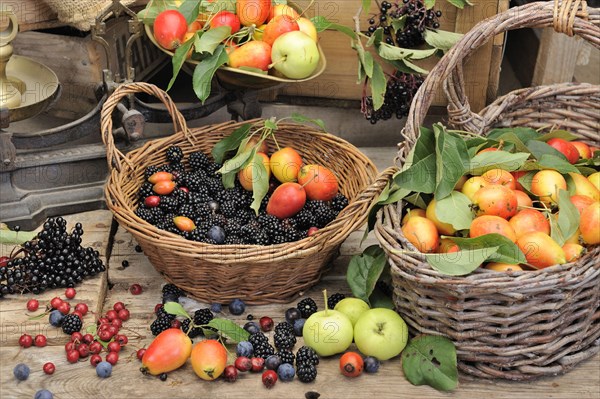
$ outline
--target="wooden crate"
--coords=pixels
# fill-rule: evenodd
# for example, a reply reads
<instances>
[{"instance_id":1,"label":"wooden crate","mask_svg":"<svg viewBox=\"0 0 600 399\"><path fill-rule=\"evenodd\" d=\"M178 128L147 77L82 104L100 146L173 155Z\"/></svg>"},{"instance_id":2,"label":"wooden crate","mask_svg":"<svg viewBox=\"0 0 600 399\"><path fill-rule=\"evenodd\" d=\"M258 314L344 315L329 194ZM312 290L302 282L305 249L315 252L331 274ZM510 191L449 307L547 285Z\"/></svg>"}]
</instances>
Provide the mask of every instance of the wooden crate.
<instances>
[{"instance_id":1,"label":"wooden crate","mask_svg":"<svg viewBox=\"0 0 600 399\"><path fill-rule=\"evenodd\" d=\"M356 52L350 47L350 39L340 32L328 30L320 34L320 43L326 55L328 64L326 71L316 79L300 84L289 85L279 91L277 95L315 97L357 100L362 97L363 87L362 81L357 85L358 62ZM471 58L465 68L465 78L468 90L467 94L474 111L480 110L487 102L496 98L504 40L502 36L480 48ZM436 9L440 9L443 14L440 19L441 29L454 32L465 33L480 21L508 8L508 0L482 0L474 2L474 6L459 10L445 1L439 0L436 4ZM316 2L306 14L310 17L317 15L324 16L330 21L352 27L354 26L353 18L360 6L362 0L333 0L335 1ZM366 29L368 17L376 12L376 5L374 1L369 13L362 12L361 28ZM427 69L432 68L437 59L431 58L419 64ZM445 105L443 94L440 91L433 105ZM304 9L310 4L310 0L297 0L294 2Z\"/></svg>"}]
</instances>

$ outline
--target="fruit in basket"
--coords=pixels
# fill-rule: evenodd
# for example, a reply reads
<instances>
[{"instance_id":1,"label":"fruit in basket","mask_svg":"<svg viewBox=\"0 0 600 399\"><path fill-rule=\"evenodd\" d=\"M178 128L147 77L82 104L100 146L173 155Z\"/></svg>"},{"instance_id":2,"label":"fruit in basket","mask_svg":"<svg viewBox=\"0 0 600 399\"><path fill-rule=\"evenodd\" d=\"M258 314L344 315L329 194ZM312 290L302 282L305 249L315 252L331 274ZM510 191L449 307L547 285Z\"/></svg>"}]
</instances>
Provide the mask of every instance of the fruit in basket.
<instances>
[{"instance_id":1,"label":"fruit in basket","mask_svg":"<svg viewBox=\"0 0 600 399\"><path fill-rule=\"evenodd\" d=\"M288 16L289 17L295 20L296 20L301 17L300 16L297 11L292 8L291 6L282 4L275 4L277 5L273 5L270 9L269 20L271 20L277 16L282 15Z\"/></svg>"},{"instance_id":2,"label":"fruit in basket","mask_svg":"<svg viewBox=\"0 0 600 399\"><path fill-rule=\"evenodd\" d=\"M348 317L352 324L354 326L359 317L366 311L370 309L369 304L358 298L348 297L343 299L337 303L334 309L343 313Z\"/></svg>"},{"instance_id":3,"label":"fruit in basket","mask_svg":"<svg viewBox=\"0 0 600 399\"><path fill-rule=\"evenodd\" d=\"M560 189L567 190L567 184L565 179L559 172L552 170L543 170L536 173L533 177L531 183L531 192L539 198L545 205L550 206L557 203L558 193Z\"/></svg>"},{"instance_id":4,"label":"fruit in basket","mask_svg":"<svg viewBox=\"0 0 600 399\"><path fill-rule=\"evenodd\" d=\"M510 172L500 169L491 169L482 174L481 177L485 180L487 184L499 184L513 190L516 188L516 184L514 176Z\"/></svg>"},{"instance_id":5,"label":"fruit in basket","mask_svg":"<svg viewBox=\"0 0 600 399\"><path fill-rule=\"evenodd\" d=\"M517 199L517 209L521 209L525 207L533 207L533 202L531 198L524 192L520 190L515 190L513 191Z\"/></svg>"},{"instance_id":6,"label":"fruit in basket","mask_svg":"<svg viewBox=\"0 0 600 399\"><path fill-rule=\"evenodd\" d=\"M313 313L306 321L303 330L303 338L306 345L311 348L320 356L331 356L343 352L352 344L353 336L353 325L349 318L344 314L336 310L329 309L327 303L324 310ZM324 294L326 299L326 290Z\"/></svg>"},{"instance_id":7,"label":"fruit in basket","mask_svg":"<svg viewBox=\"0 0 600 399\"><path fill-rule=\"evenodd\" d=\"M588 159L592 157L592 153L590 147L586 143L579 141L574 141L570 143L577 149L580 159Z\"/></svg>"},{"instance_id":8,"label":"fruit in basket","mask_svg":"<svg viewBox=\"0 0 600 399\"><path fill-rule=\"evenodd\" d=\"M568 175L571 177L575 185L575 195L583 195L591 198L596 201L600 201L600 191L584 176L580 174L576 173L569 173Z\"/></svg>"},{"instance_id":9,"label":"fruit in basket","mask_svg":"<svg viewBox=\"0 0 600 399\"><path fill-rule=\"evenodd\" d=\"M565 254L565 258L567 263L576 261L580 258L585 254L586 250L582 245L571 243L565 243L562 248Z\"/></svg>"},{"instance_id":10,"label":"fruit in basket","mask_svg":"<svg viewBox=\"0 0 600 399\"><path fill-rule=\"evenodd\" d=\"M177 184L173 181L163 180L164 181L160 181L153 185L152 190L157 194L162 195L166 195L171 194L174 190Z\"/></svg>"},{"instance_id":11,"label":"fruit in basket","mask_svg":"<svg viewBox=\"0 0 600 399\"><path fill-rule=\"evenodd\" d=\"M320 58L320 54L316 42L310 37L304 33L299 31L291 31L283 34L276 39L272 46L272 64L276 71L291 79L303 79L308 77L317 69Z\"/></svg>"},{"instance_id":12,"label":"fruit in basket","mask_svg":"<svg viewBox=\"0 0 600 399\"><path fill-rule=\"evenodd\" d=\"M485 267L485 269L496 271L504 272L509 271L523 271L523 269L518 265L507 263L493 262L489 262Z\"/></svg>"},{"instance_id":13,"label":"fruit in basket","mask_svg":"<svg viewBox=\"0 0 600 399\"><path fill-rule=\"evenodd\" d=\"M264 71L268 71L271 60L271 46L263 41L258 41L252 40L236 48L234 51L229 54L229 58L228 65L234 68L247 67L259 69Z\"/></svg>"},{"instance_id":14,"label":"fruit in basket","mask_svg":"<svg viewBox=\"0 0 600 399\"><path fill-rule=\"evenodd\" d=\"M497 184L492 184L479 189L473 196L472 202L475 211L478 216L487 215L499 216L505 219L507 219L517 213L517 199L512 189L505 186Z\"/></svg>"},{"instance_id":15,"label":"fruit in basket","mask_svg":"<svg viewBox=\"0 0 600 399\"><path fill-rule=\"evenodd\" d=\"M484 215L475 218L471 223L469 231L469 238L475 238L487 234L499 234L505 236L513 242L517 241L516 233L508 221L498 216L490 215Z\"/></svg>"},{"instance_id":16,"label":"fruit in basket","mask_svg":"<svg viewBox=\"0 0 600 399\"><path fill-rule=\"evenodd\" d=\"M415 246L420 252L429 253L435 252L439 245L439 234L435 225L432 221L424 217L414 216L408 220L406 224L402 226L402 232L405 238Z\"/></svg>"},{"instance_id":17,"label":"fruit in basket","mask_svg":"<svg viewBox=\"0 0 600 399\"><path fill-rule=\"evenodd\" d=\"M580 224L581 236L583 240L586 244L593 245L600 244L600 202L596 202L589 206L582 211L581 215Z\"/></svg>"},{"instance_id":18,"label":"fruit in basket","mask_svg":"<svg viewBox=\"0 0 600 399\"><path fill-rule=\"evenodd\" d=\"M161 46L168 50L174 50L180 46L188 29L187 21L183 14L176 10L166 10L159 13L154 21L153 28L153 33L156 40Z\"/></svg>"},{"instance_id":19,"label":"fruit in basket","mask_svg":"<svg viewBox=\"0 0 600 399\"><path fill-rule=\"evenodd\" d=\"M472 202L475 193L480 189L486 186L488 184L483 177L479 176L473 176L466 181L460 191L468 197Z\"/></svg>"},{"instance_id":20,"label":"fruit in basket","mask_svg":"<svg viewBox=\"0 0 600 399\"><path fill-rule=\"evenodd\" d=\"M260 138L261 137L256 136L252 136L247 142L245 148L245 150L250 150L254 147L258 145L256 152L259 153L263 153L268 154L269 150L267 143L263 140L264 141L260 141Z\"/></svg>"},{"instance_id":21,"label":"fruit in basket","mask_svg":"<svg viewBox=\"0 0 600 399\"><path fill-rule=\"evenodd\" d=\"M253 191L253 182L259 179L264 179L264 176L254 176L253 168L254 164L254 160L252 160L248 165L238 172L238 179L243 188L249 191ZM268 181L270 177L270 163L269 158L266 154L262 153L255 154L262 158L261 159L267 174L266 179Z\"/></svg>"},{"instance_id":22,"label":"fruit in basket","mask_svg":"<svg viewBox=\"0 0 600 399\"><path fill-rule=\"evenodd\" d=\"M307 198L311 200L330 201L338 194L339 188L338 181L334 173L330 170L322 166L314 164L309 164L302 167L298 174L298 183L303 186L306 191Z\"/></svg>"},{"instance_id":23,"label":"fruit in basket","mask_svg":"<svg viewBox=\"0 0 600 399\"><path fill-rule=\"evenodd\" d=\"M185 232L189 232L193 231L196 227L194 223L190 218L183 216L178 216L174 218L173 217L173 222L177 228L181 231Z\"/></svg>"},{"instance_id":24,"label":"fruit in basket","mask_svg":"<svg viewBox=\"0 0 600 399\"><path fill-rule=\"evenodd\" d=\"M316 28L314 24L309 19L304 17L301 17L295 20L298 23L300 32L303 32L313 39L316 43L318 40L318 33Z\"/></svg>"},{"instance_id":25,"label":"fruit in basket","mask_svg":"<svg viewBox=\"0 0 600 399\"><path fill-rule=\"evenodd\" d=\"M516 235L517 239L527 233L537 231L550 235L550 223L543 213L534 209L522 209L514 216L510 218L509 223Z\"/></svg>"},{"instance_id":26,"label":"fruit in basket","mask_svg":"<svg viewBox=\"0 0 600 399\"><path fill-rule=\"evenodd\" d=\"M295 31L299 31L299 26L296 20L284 15L279 15L274 18L268 22L263 31L263 35L262 40L268 44L272 46L277 38L285 33Z\"/></svg>"},{"instance_id":27,"label":"fruit in basket","mask_svg":"<svg viewBox=\"0 0 600 399\"><path fill-rule=\"evenodd\" d=\"M216 13L210 21L210 29L216 28L222 26L230 26L231 30L230 34L234 34L238 32L241 27L241 23L239 17L235 14L231 12L227 11L221 11Z\"/></svg>"},{"instance_id":28,"label":"fruit in basket","mask_svg":"<svg viewBox=\"0 0 600 399\"><path fill-rule=\"evenodd\" d=\"M411 218L415 216L426 217L426 211L422 209L418 208L413 208L415 209L410 209L404 216L402 220L402 225L403 225Z\"/></svg>"},{"instance_id":29,"label":"fruit in basket","mask_svg":"<svg viewBox=\"0 0 600 399\"><path fill-rule=\"evenodd\" d=\"M266 210L267 214L275 216L280 219L285 219L294 216L299 213L306 203L307 194L304 187L297 183L289 182L282 184L275 189L268 202Z\"/></svg>"},{"instance_id":30,"label":"fruit in basket","mask_svg":"<svg viewBox=\"0 0 600 399\"><path fill-rule=\"evenodd\" d=\"M588 180L599 190L600 190L600 172L596 172L588 176Z\"/></svg>"},{"instance_id":31,"label":"fruit in basket","mask_svg":"<svg viewBox=\"0 0 600 399\"><path fill-rule=\"evenodd\" d=\"M142 358L142 372L157 375L175 370L184 365L192 352L192 341L182 330L171 328L160 333L151 343L146 350Z\"/></svg>"},{"instance_id":32,"label":"fruit in basket","mask_svg":"<svg viewBox=\"0 0 600 399\"><path fill-rule=\"evenodd\" d=\"M175 180L173 174L164 171L160 171L151 175L148 179L149 183L155 184L161 181L171 181Z\"/></svg>"},{"instance_id":33,"label":"fruit in basket","mask_svg":"<svg viewBox=\"0 0 600 399\"><path fill-rule=\"evenodd\" d=\"M199 342L196 344L191 352L191 361L193 369L197 376L204 380L208 381L217 379L224 371L227 361L227 352L224 346L219 341L210 339Z\"/></svg>"},{"instance_id":34,"label":"fruit in basket","mask_svg":"<svg viewBox=\"0 0 600 399\"><path fill-rule=\"evenodd\" d=\"M518 239L517 238L516 244L525 256L529 264L539 269L566 263L565 253L561 246L548 235L538 231L525 234Z\"/></svg>"},{"instance_id":35,"label":"fruit in basket","mask_svg":"<svg viewBox=\"0 0 600 399\"><path fill-rule=\"evenodd\" d=\"M459 246L450 238L442 238L439 245L438 250L435 252L440 253L452 253L459 252L460 250Z\"/></svg>"},{"instance_id":36,"label":"fruit in basket","mask_svg":"<svg viewBox=\"0 0 600 399\"><path fill-rule=\"evenodd\" d=\"M575 146L570 142L560 138L553 138L549 140L546 143L564 155L568 161L572 164L574 164L578 161L579 157L579 152Z\"/></svg>"},{"instance_id":37,"label":"fruit in basket","mask_svg":"<svg viewBox=\"0 0 600 399\"><path fill-rule=\"evenodd\" d=\"M595 202L594 199L584 195L572 195L570 198L571 203L573 204L580 214L587 207Z\"/></svg>"},{"instance_id":38,"label":"fruit in basket","mask_svg":"<svg viewBox=\"0 0 600 399\"><path fill-rule=\"evenodd\" d=\"M375 357L380 360L388 360L400 354L407 344L408 338L408 329L405 322L396 311L385 308L375 308L367 311L362 314L357 321L354 327L354 338L356 346L362 354Z\"/></svg>"},{"instance_id":39,"label":"fruit in basket","mask_svg":"<svg viewBox=\"0 0 600 399\"><path fill-rule=\"evenodd\" d=\"M271 0L237 0L236 7L236 13L240 20L242 25L247 26L255 25L258 26L262 25L268 18L271 10Z\"/></svg>"},{"instance_id":40,"label":"fruit in basket","mask_svg":"<svg viewBox=\"0 0 600 399\"><path fill-rule=\"evenodd\" d=\"M269 164L272 172L276 179L282 183L289 182L293 182L298 180L298 175L303 163L302 158L299 153L290 147L285 147L271 154Z\"/></svg>"},{"instance_id":41,"label":"fruit in basket","mask_svg":"<svg viewBox=\"0 0 600 399\"><path fill-rule=\"evenodd\" d=\"M440 221L437 217L435 208L437 203L436 199L432 199L428 205L426 211L426 217L434 223L437 229L440 234L449 235L455 235L456 229L449 223L445 223Z\"/></svg>"}]
</instances>

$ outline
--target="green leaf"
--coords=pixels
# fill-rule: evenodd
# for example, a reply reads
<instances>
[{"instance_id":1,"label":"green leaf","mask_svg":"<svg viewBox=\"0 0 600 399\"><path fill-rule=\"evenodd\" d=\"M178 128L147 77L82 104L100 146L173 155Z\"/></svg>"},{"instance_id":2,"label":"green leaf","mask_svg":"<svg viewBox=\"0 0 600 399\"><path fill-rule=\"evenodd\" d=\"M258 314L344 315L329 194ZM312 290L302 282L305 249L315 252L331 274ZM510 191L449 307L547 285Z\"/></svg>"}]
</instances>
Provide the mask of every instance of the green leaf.
<instances>
[{"instance_id":1,"label":"green leaf","mask_svg":"<svg viewBox=\"0 0 600 399\"><path fill-rule=\"evenodd\" d=\"M495 140L498 142L502 141L514 144L515 147L518 152L528 153L530 151L529 150L522 140L515 133L511 131L499 136ZM503 149L506 150L506 148Z\"/></svg>"},{"instance_id":2,"label":"green leaf","mask_svg":"<svg viewBox=\"0 0 600 399\"><path fill-rule=\"evenodd\" d=\"M385 308L395 310L395 305L392 299L381 291L380 289L376 287L373 292L369 297L369 301L371 308Z\"/></svg>"},{"instance_id":3,"label":"green leaf","mask_svg":"<svg viewBox=\"0 0 600 399\"><path fill-rule=\"evenodd\" d=\"M241 126L235 130L228 136L219 141L212 149L212 156L216 163L221 163L222 165L226 153L233 150L237 149L242 141L247 137L252 126L248 123Z\"/></svg>"},{"instance_id":4,"label":"green leaf","mask_svg":"<svg viewBox=\"0 0 600 399\"><path fill-rule=\"evenodd\" d=\"M251 158L252 160L256 152L256 148L242 150L240 145L240 151L232 158L224 162L223 166L217 171L223 175L232 173L236 173L246 166Z\"/></svg>"},{"instance_id":5,"label":"green leaf","mask_svg":"<svg viewBox=\"0 0 600 399\"><path fill-rule=\"evenodd\" d=\"M427 43L432 47L446 52L464 36L463 34L441 30L436 30L426 29L424 33L424 38Z\"/></svg>"},{"instance_id":6,"label":"green leaf","mask_svg":"<svg viewBox=\"0 0 600 399\"><path fill-rule=\"evenodd\" d=\"M538 164L542 170L547 169L552 169L564 174L569 172L578 173L578 169L573 165L566 160L562 158L547 154L543 154L538 160Z\"/></svg>"},{"instance_id":7,"label":"green leaf","mask_svg":"<svg viewBox=\"0 0 600 399\"><path fill-rule=\"evenodd\" d=\"M407 202L417 207L422 209L426 209L428 203L431 201L432 197L431 195L420 193L414 193L410 195L408 195L403 199Z\"/></svg>"},{"instance_id":8,"label":"green leaf","mask_svg":"<svg viewBox=\"0 0 600 399\"><path fill-rule=\"evenodd\" d=\"M387 60L406 60L404 59L418 60L430 57L436 52L436 49L420 50L405 49L401 48L385 43L381 43L378 49L378 54L383 58Z\"/></svg>"},{"instance_id":9,"label":"green leaf","mask_svg":"<svg viewBox=\"0 0 600 399\"><path fill-rule=\"evenodd\" d=\"M185 317L189 319L190 317L181 304L177 303L178 302L169 301L164 304L163 307L165 311L166 312L173 315L177 316L181 316Z\"/></svg>"},{"instance_id":10,"label":"green leaf","mask_svg":"<svg viewBox=\"0 0 600 399\"><path fill-rule=\"evenodd\" d=\"M185 17L188 25L195 21L199 14L200 5L200 1L188 1L190 0L182 2L178 9Z\"/></svg>"},{"instance_id":11,"label":"green leaf","mask_svg":"<svg viewBox=\"0 0 600 399\"><path fill-rule=\"evenodd\" d=\"M436 0L425 0L424 3L425 6L428 10L434 7L436 2Z\"/></svg>"},{"instance_id":12,"label":"green leaf","mask_svg":"<svg viewBox=\"0 0 600 399\"><path fill-rule=\"evenodd\" d=\"M10 230L6 230L2 229L0 232L0 243L4 244L15 245L20 245L28 241L33 240L37 236L37 232L29 231L21 231L17 232Z\"/></svg>"},{"instance_id":13,"label":"green leaf","mask_svg":"<svg viewBox=\"0 0 600 399\"><path fill-rule=\"evenodd\" d=\"M580 215L577 209L570 200L570 196L568 191L560 189L558 193L558 205L559 209L558 218L554 224L554 215L550 215L551 229L551 237L561 246L563 246L567 239L574 235L578 228L580 223Z\"/></svg>"},{"instance_id":14,"label":"green leaf","mask_svg":"<svg viewBox=\"0 0 600 399\"><path fill-rule=\"evenodd\" d=\"M450 391L454 389L458 386L458 375L456 349L452 341L444 337L438 336L419 335L409 341L408 345L403 351L401 356L403 372L409 382L414 385L428 385L440 391Z\"/></svg>"},{"instance_id":15,"label":"green leaf","mask_svg":"<svg viewBox=\"0 0 600 399\"><path fill-rule=\"evenodd\" d=\"M529 172L517 179L519 183L523 186L527 192L531 193L531 189L533 177L537 172L536 171L532 171L530 172Z\"/></svg>"},{"instance_id":16,"label":"green leaf","mask_svg":"<svg viewBox=\"0 0 600 399\"><path fill-rule=\"evenodd\" d=\"M371 5L371 0L362 0L361 4L362 6L363 11L368 12L369 12Z\"/></svg>"},{"instance_id":17,"label":"green leaf","mask_svg":"<svg viewBox=\"0 0 600 399\"><path fill-rule=\"evenodd\" d=\"M499 140L499 138L505 134L509 133L515 135L518 139L524 143L528 142L530 140L537 139L541 136L537 131L531 128L521 127L512 127L510 128L500 128L492 129L486 136L490 139Z\"/></svg>"},{"instance_id":18,"label":"green leaf","mask_svg":"<svg viewBox=\"0 0 600 399\"><path fill-rule=\"evenodd\" d=\"M391 23L392 29L396 32L402 31L405 27L408 16L406 14L399 17L401 18L396 18L392 19Z\"/></svg>"},{"instance_id":19,"label":"green leaf","mask_svg":"<svg viewBox=\"0 0 600 399\"><path fill-rule=\"evenodd\" d=\"M371 81L371 93L373 100L373 106L376 111L381 108L384 102L385 93L387 85L387 80L383 71L382 67L378 64L374 62L373 69L373 75Z\"/></svg>"},{"instance_id":20,"label":"green leaf","mask_svg":"<svg viewBox=\"0 0 600 399\"><path fill-rule=\"evenodd\" d=\"M177 48L172 58L172 62L173 70L172 77L167 87L167 91L169 91L176 80L176 79L183 64L187 59L187 55L190 49L194 42L194 40L190 39Z\"/></svg>"},{"instance_id":21,"label":"green leaf","mask_svg":"<svg viewBox=\"0 0 600 399\"><path fill-rule=\"evenodd\" d=\"M436 137L433 130L422 127L420 129L419 136L416 141L414 146L409 153L406 159L406 163L413 163L418 161L426 157L435 152L436 146Z\"/></svg>"},{"instance_id":22,"label":"green leaf","mask_svg":"<svg viewBox=\"0 0 600 399\"><path fill-rule=\"evenodd\" d=\"M207 13L214 14L221 11L229 11L235 13L236 9L236 0L202 0L201 5L200 5L202 9L207 11Z\"/></svg>"},{"instance_id":23,"label":"green leaf","mask_svg":"<svg viewBox=\"0 0 600 399\"><path fill-rule=\"evenodd\" d=\"M406 190L430 194L434 192L436 187L436 158L435 154L430 154L430 155L413 164L407 169L401 172L394 177L394 184Z\"/></svg>"},{"instance_id":24,"label":"green leaf","mask_svg":"<svg viewBox=\"0 0 600 399\"><path fill-rule=\"evenodd\" d=\"M410 62L405 59L399 61L399 63L403 64L408 71L408 73L426 75L430 72L429 71L418 66Z\"/></svg>"},{"instance_id":25,"label":"green leaf","mask_svg":"<svg viewBox=\"0 0 600 399\"><path fill-rule=\"evenodd\" d=\"M509 172L519 170L524 164L531 154L525 153L517 153L513 154L505 151L495 151L491 152L487 152L481 153L472 158L470 164L469 173L473 175L480 175L491 169L501 169Z\"/></svg>"},{"instance_id":26,"label":"green leaf","mask_svg":"<svg viewBox=\"0 0 600 399\"><path fill-rule=\"evenodd\" d=\"M223 45L219 45L213 54L198 64L194 70L193 79L193 87L197 97L204 103L210 95L212 78L218 69L220 67L228 62L228 56Z\"/></svg>"},{"instance_id":27,"label":"green leaf","mask_svg":"<svg viewBox=\"0 0 600 399\"><path fill-rule=\"evenodd\" d=\"M229 189L231 189L235 187L235 182L236 174L234 173L228 173L230 174L226 174L222 175L222 181L224 188Z\"/></svg>"},{"instance_id":28,"label":"green leaf","mask_svg":"<svg viewBox=\"0 0 600 399\"><path fill-rule=\"evenodd\" d=\"M374 289L377 282L386 264L386 256L382 249L377 246L373 246L368 248L360 255L353 256L349 264L347 272L347 280L348 284L351 289L354 296L369 303L369 298ZM373 256L374 252L378 255Z\"/></svg>"},{"instance_id":29,"label":"green leaf","mask_svg":"<svg viewBox=\"0 0 600 399\"><path fill-rule=\"evenodd\" d=\"M266 169L263 162L263 158L259 154L255 154L252 164L252 177L253 197L253 201L251 205L251 209L255 211L256 215L258 216L262 200L268 192L269 188L269 177Z\"/></svg>"},{"instance_id":30,"label":"green leaf","mask_svg":"<svg viewBox=\"0 0 600 399\"><path fill-rule=\"evenodd\" d=\"M529 151L536 159L540 160L543 155L551 155L562 159L567 160L564 154L560 152L546 143L538 140L530 140L526 142Z\"/></svg>"},{"instance_id":31,"label":"green leaf","mask_svg":"<svg viewBox=\"0 0 600 399\"><path fill-rule=\"evenodd\" d=\"M227 26L221 26L210 29L203 34L198 41L197 45L195 47L195 51L202 53L203 51L212 55L217 48L221 44L223 40L230 36L231 32L231 27Z\"/></svg>"},{"instance_id":32,"label":"green leaf","mask_svg":"<svg viewBox=\"0 0 600 399\"><path fill-rule=\"evenodd\" d=\"M357 39L357 36L355 32L350 28L344 25L339 24L335 23L332 23L329 27L329 29L335 30L340 32L344 34L352 39Z\"/></svg>"},{"instance_id":33,"label":"green leaf","mask_svg":"<svg viewBox=\"0 0 600 399\"><path fill-rule=\"evenodd\" d=\"M293 113L291 117L294 122L306 124L306 123L310 123L315 125L319 127L321 130L326 131L325 122L321 119L315 119L309 118L299 113Z\"/></svg>"},{"instance_id":34,"label":"green leaf","mask_svg":"<svg viewBox=\"0 0 600 399\"><path fill-rule=\"evenodd\" d=\"M463 139L446 132L445 128L439 123L434 126L434 132L436 139L436 186L434 196L437 200L442 199L449 195L454 189L457 183L467 170L469 163L467 146Z\"/></svg>"},{"instance_id":35,"label":"green leaf","mask_svg":"<svg viewBox=\"0 0 600 399\"><path fill-rule=\"evenodd\" d=\"M372 34L368 41L366 43L366 47L370 47L374 46L374 47L378 48L384 39L383 38L384 33L383 32L383 28L380 27L375 30Z\"/></svg>"},{"instance_id":36,"label":"green leaf","mask_svg":"<svg viewBox=\"0 0 600 399\"><path fill-rule=\"evenodd\" d=\"M466 4L471 5L473 5L467 0L447 0L449 3L462 10Z\"/></svg>"},{"instance_id":37,"label":"green leaf","mask_svg":"<svg viewBox=\"0 0 600 399\"><path fill-rule=\"evenodd\" d=\"M434 269L441 273L451 276L461 276L469 274L478 268L485 261L496 253L499 248L499 246L468 250L463 250L453 253L429 254L422 254L430 265Z\"/></svg>"},{"instance_id":38,"label":"green leaf","mask_svg":"<svg viewBox=\"0 0 600 399\"><path fill-rule=\"evenodd\" d=\"M539 137L538 140L546 142L551 139L554 138L560 138L569 141L577 140L578 138L577 136L572 133L565 130L554 130Z\"/></svg>"},{"instance_id":39,"label":"green leaf","mask_svg":"<svg viewBox=\"0 0 600 399\"><path fill-rule=\"evenodd\" d=\"M373 58L370 52L365 51L362 46L355 47L359 59L359 63L366 75L370 78L373 76L374 62Z\"/></svg>"},{"instance_id":40,"label":"green leaf","mask_svg":"<svg viewBox=\"0 0 600 399\"><path fill-rule=\"evenodd\" d=\"M250 334L245 330L231 320L220 318L213 318L207 325L215 329L223 336L235 343L239 343L248 339Z\"/></svg>"},{"instance_id":41,"label":"green leaf","mask_svg":"<svg viewBox=\"0 0 600 399\"><path fill-rule=\"evenodd\" d=\"M493 234L487 234L474 238L451 237L452 240L463 250L483 249L493 247L497 247L497 251L487 258L488 261L507 263L514 264L526 263L525 255L522 252L511 240L504 236L495 233Z\"/></svg>"},{"instance_id":42,"label":"green leaf","mask_svg":"<svg viewBox=\"0 0 600 399\"><path fill-rule=\"evenodd\" d=\"M322 16L315 16L310 19L319 33L324 31L328 29L335 30L346 35L352 39L357 39L356 33L350 28L346 26L331 22L326 17Z\"/></svg>"},{"instance_id":43,"label":"green leaf","mask_svg":"<svg viewBox=\"0 0 600 399\"><path fill-rule=\"evenodd\" d=\"M273 131L276 131L278 128L277 122L274 120L268 119L264 121L264 127Z\"/></svg>"},{"instance_id":44,"label":"green leaf","mask_svg":"<svg viewBox=\"0 0 600 399\"><path fill-rule=\"evenodd\" d=\"M93 324L90 324L86 327L85 332L94 336L96 335L97 331L97 326L94 322Z\"/></svg>"},{"instance_id":45,"label":"green leaf","mask_svg":"<svg viewBox=\"0 0 600 399\"><path fill-rule=\"evenodd\" d=\"M435 210L436 217L442 222L451 224L457 230L469 229L473 219L473 213L471 209L471 202L465 194L457 191L452 191L450 195L438 201L436 201Z\"/></svg>"}]
</instances>

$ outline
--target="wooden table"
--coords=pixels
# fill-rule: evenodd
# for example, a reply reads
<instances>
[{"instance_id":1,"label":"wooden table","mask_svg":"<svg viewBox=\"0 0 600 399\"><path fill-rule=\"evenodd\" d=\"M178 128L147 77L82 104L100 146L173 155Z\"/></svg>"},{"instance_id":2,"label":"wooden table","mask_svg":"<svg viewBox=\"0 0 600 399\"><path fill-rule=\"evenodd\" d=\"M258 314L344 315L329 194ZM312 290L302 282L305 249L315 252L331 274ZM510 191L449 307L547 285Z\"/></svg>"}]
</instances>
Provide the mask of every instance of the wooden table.
<instances>
[{"instance_id":1,"label":"wooden table","mask_svg":"<svg viewBox=\"0 0 600 399\"><path fill-rule=\"evenodd\" d=\"M265 389L258 374L242 373L236 383L228 383L223 380L208 382L200 380L193 372L189 363L182 368L169 374L167 381L143 376L139 371L140 362L134 357L136 349L148 345L153 338L148 327L153 319L154 306L161 298L160 290L165 281L154 269L143 255L134 251L136 241L122 228L111 231L112 214L108 211L101 210L68 216L69 227L77 221L84 223L84 245L98 248L108 265L108 272L77 286L77 296L71 303L86 302L92 311L108 310L116 301L123 301L131 312L131 319L123 324L130 344L123 350L110 378L105 380L98 378L88 361L72 364L67 363L63 346L69 339L60 330L50 326L45 318L31 322L25 305L31 295L15 296L0 301L0 398L31 398L38 389L49 389L57 398L187 398L191 397L228 399L239 398L304 398L307 392L319 392L322 398L440 398L567 398L579 399L600 397L600 356L595 356L565 375L524 383L479 380L461 374L459 387L453 393L443 393L426 386L415 387L404 378L399 358L384 362L376 375L365 374L355 379L343 378L338 369L338 357L323 359L318 367L318 377L314 383L302 384L297 379L289 383L278 382L272 390ZM363 249L359 246L362 230L352 234L341 247L341 256L334 262L334 266L318 285L305 293L315 299L319 307L323 308L322 291L350 293L345 280L345 271L350 257ZM269 315L277 322L284 320L284 310L295 305L295 301L285 305L249 306L243 316L231 318L241 324L245 323L247 313L258 317ZM35 334L44 333L49 337L49 346L42 348L20 349L16 340L23 333ZM394 153L393 148L363 148L363 152L373 160L380 170L391 163ZM19 383L12 375L13 367L20 362L30 365L31 374L28 380ZM139 296L132 296L127 289L132 283L140 283L145 291ZM38 296L41 303L65 292L55 289ZM50 376L43 374L42 367L49 360L56 365L56 372ZM92 315L84 317L84 325L95 322ZM376 243L372 235L362 247ZM122 268L122 260L129 260L130 267ZM0 254L8 253L11 248L1 247ZM229 317L225 309L223 317ZM295 348L302 344L300 339Z\"/></svg>"}]
</instances>

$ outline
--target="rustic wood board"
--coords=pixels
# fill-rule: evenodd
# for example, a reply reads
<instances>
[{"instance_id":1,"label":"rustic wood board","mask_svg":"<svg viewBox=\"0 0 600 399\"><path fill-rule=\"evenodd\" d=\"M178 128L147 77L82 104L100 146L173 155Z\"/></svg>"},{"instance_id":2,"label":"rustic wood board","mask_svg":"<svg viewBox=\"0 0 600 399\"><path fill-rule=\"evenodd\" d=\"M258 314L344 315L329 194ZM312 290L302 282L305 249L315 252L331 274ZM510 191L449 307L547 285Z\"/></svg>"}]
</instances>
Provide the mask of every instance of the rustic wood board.
<instances>
[{"instance_id":1,"label":"rustic wood board","mask_svg":"<svg viewBox=\"0 0 600 399\"><path fill-rule=\"evenodd\" d=\"M18 338L25 333L32 335L43 334L47 336L49 345L64 345L66 337L60 329L51 326L48 322L48 316L35 320L29 320L33 316L42 314L45 306L53 297L58 296L64 299L64 289L48 290L39 295L26 294L22 295L11 295L0 300L0 346L18 346ZM72 228L76 222L82 223L84 230L82 246L87 247L91 246L99 251L104 262L106 265L106 252L112 220L112 215L109 211L99 210L66 216L68 230ZM77 294L75 298L69 301L73 307L80 302L88 304L90 312L84 318L84 324L93 323L95 320L92 312L96 313L100 312L106 288L106 271L84 281L76 287ZM40 301L40 308L35 312L28 312L26 308L27 301L34 297ZM9 254L13 247L3 244L0 248L0 255Z\"/></svg>"}]
</instances>

